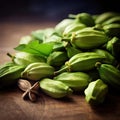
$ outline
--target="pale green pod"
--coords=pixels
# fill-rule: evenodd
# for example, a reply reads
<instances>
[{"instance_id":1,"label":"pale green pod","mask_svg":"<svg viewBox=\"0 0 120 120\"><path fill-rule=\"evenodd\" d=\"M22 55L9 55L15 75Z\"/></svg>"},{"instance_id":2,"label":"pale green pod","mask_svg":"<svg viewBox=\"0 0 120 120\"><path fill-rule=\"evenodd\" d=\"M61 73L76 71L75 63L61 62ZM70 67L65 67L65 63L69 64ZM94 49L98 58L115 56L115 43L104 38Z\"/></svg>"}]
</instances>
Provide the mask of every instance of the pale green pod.
<instances>
[{"instance_id":1,"label":"pale green pod","mask_svg":"<svg viewBox=\"0 0 120 120\"><path fill-rule=\"evenodd\" d=\"M91 51L98 53L100 55L105 56L105 59L102 61L105 63L111 64L115 64L116 62L115 58L112 54L105 50L99 49L95 49Z\"/></svg>"},{"instance_id":2,"label":"pale green pod","mask_svg":"<svg viewBox=\"0 0 120 120\"><path fill-rule=\"evenodd\" d=\"M120 29L120 24L116 23L111 23L113 24L108 24L103 26L103 30L104 29L106 34L110 37L116 37L114 36L119 37L120 37L120 31L119 33Z\"/></svg>"},{"instance_id":3,"label":"pale green pod","mask_svg":"<svg viewBox=\"0 0 120 120\"><path fill-rule=\"evenodd\" d=\"M87 73L81 72L64 72L60 74L55 77L54 76L54 80L63 82L64 83L74 90L75 91L83 91L88 85L91 80L91 78Z\"/></svg>"},{"instance_id":4,"label":"pale green pod","mask_svg":"<svg viewBox=\"0 0 120 120\"><path fill-rule=\"evenodd\" d=\"M108 88L107 84L106 84L100 79L98 79L94 81L89 83L88 87L86 88L84 92L85 94L85 99L88 103L93 104L98 104L96 105L103 103L105 100L106 96L108 92Z\"/></svg>"},{"instance_id":5,"label":"pale green pod","mask_svg":"<svg viewBox=\"0 0 120 120\"><path fill-rule=\"evenodd\" d=\"M44 29L40 29L40 30L33 31L32 30L31 35L35 40L39 40L40 43L42 43L45 39Z\"/></svg>"},{"instance_id":6,"label":"pale green pod","mask_svg":"<svg viewBox=\"0 0 120 120\"><path fill-rule=\"evenodd\" d=\"M0 89L5 89L9 88L17 83L18 79L21 77L21 73L25 68L22 66L17 65L13 63L6 63L2 65L0 65Z\"/></svg>"},{"instance_id":7,"label":"pale green pod","mask_svg":"<svg viewBox=\"0 0 120 120\"><path fill-rule=\"evenodd\" d=\"M35 81L37 81L41 79L46 77L50 77L53 76L54 72L54 68L46 63L38 62L33 63L29 64L21 74L21 77L24 78Z\"/></svg>"},{"instance_id":8,"label":"pale green pod","mask_svg":"<svg viewBox=\"0 0 120 120\"><path fill-rule=\"evenodd\" d=\"M110 64L106 64L96 63L96 66L98 70L100 77L103 81L111 87L117 90L120 90L120 70L118 69L114 66Z\"/></svg>"},{"instance_id":9,"label":"pale green pod","mask_svg":"<svg viewBox=\"0 0 120 120\"><path fill-rule=\"evenodd\" d=\"M106 58L105 57L97 54L98 53L92 52L86 52L82 53L79 53L75 55L70 59L69 60L67 64L66 62L66 66L68 66L71 71L85 71L93 69L95 67L95 63L98 61L104 61L102 60Z\"/></svg>"},{"instance_id":10,"label":"pale green pod","mask_svg":"<svg viewBox=\"0 0 120 120\"><path fill-rule=\"evenodd\" d=\"M87 13L82 12L84 13L80 13L76 15L74 15L70 14L69 17L71 18L75 18L77 22L78 21L80 23L82 23L87 26L94 26L95 24L94 20L91 14Z\"/></svg>"},{"instance_id":11,"label":"pale green pod","mask_svg":"<svg viewBox=\"0 0 120 120\"><path fill-rule=\"evenodd\" d=\"M63 32L67 26L74 22L74 20L72 19L64 19L58 23L55 27L55 31L56 30L58 34L62 35L63 33Z\"/></svg>"},{"instance_id":12,"label":"pale green pod","mask_svg":"<svg viewBox=\"0 0 120 120\"><path fill-rule=\"evenodd\" d=\"M78 31L74 34L72 36L71 40L71 44L72 44L77 47L81 49L89 49L96 48L104 44L109 40L107 35L106 35L104 31L98 30L96 30L92 28L85 28L83 29Z\"/></svg>"},{"instance_id":13,"label":"pale green pod","mask_svg":"<svg viewBox=\"0 0 120 120\"><path fill-rule=\"evenodd\" d=\"M114 16L118 15L118 13L112 12L105 12L100 14L99 14L96 19L95 22L97 24L101 24L110 19L111 18L116 17Z\"/></svg>"},{"instance_id":14,"label":"pale green pod","mask_svg":"<svg viewBox=\"0 0 120 120\"><path fill-rule=\"evenodd\" d=\"M56 42L60 43L62 38L62 37L59 36L55 34L54 34L50 36L43 41L43 43L47 43L51 42L56 43L54 42L58 43Z\"/></svg>"},{"instance_id":15,"label":"pale green pod","mask_svg":"<svg viewBox=\"0 0 120 120\"><path fill-rule=\"evenodd\" d=\"M64 50L64 42L62 41L62 37L60 36L56 33L52 34L51 36L44 38L46 39L42 42L45 43L51 43L49 44L53 43L53 51L57 51Z\"/></svg>"},{"instance_id":16,"label":"pale green pod","mask_svg":"<svg viewBox=\"0 0 120 120\"><path fill-rule=\"evenodd\" d=\"M16 64L26 66L34 62L45 62L46 60L46 59L37 55L32 54L25 52L18 52L15 54L16 55L12 57L12 61Z\"/></svg>"},{"instance_id":17,"label":"pale green pod","mask_svg":"<svg viewBox=\"0 0 120 120\"><path fill-rule=\"evenodd\" d=\"M40 41L38 42L43 42L47 39L46 38L50 37L54 32L55 34L55 29L53 28L47 28L45 29L41 29L34 31L32 31L31 35L36 41L36 39Z\"/></svg>"},{"instance_id":18,"label":"pale green pod","mask_svg":"<svg viewBox=\"0 0 120 120\"><path fill-rule=\"evenodd\" d=\"M96 20L99 16L99 14L93 14L92 17L94 20L95 22Z\"/></svg>"},{"instance_id":19,"label":"pale green pod","mask_svg":"<svg viewBox=\"0 0 120 120\"><path fill-rule=\"evenodd\" d=\"M27 44L31 42L33 40L35 40L30 36L29 35L21 37L19 44Z\"/></svg>"},{"instance_id":20,"label":"pale green pod","mask_svg":"<svg viewBox=\"0 0 120 120\"><path fill-rule=\"evenodd\" d=\"M77 19L79 19L79 21L87 26L94 26L95 24L94 20L90 14L88 13L81 13L77 15Z\"/></svg>"},{"instance_id":21,"label":"pale green pod","mask_svg":"<svg viewBox=\"0 0 120 120\"><path fill-rule=\"evenodd\" d=\"M81 50L76 48L72 46L69 46L69 45L64 48L66 49L68 58L70 58L75 55L79 53L83 53L82 52Z\"/></svg>"},{"instance_id":22,"label":"pale green pod","mask_svg":"<svg viewBox=\"0 0 120 120\"><path fill-rule=\"evenodd\" d=\"M67 86L67 85L60 81L55 81L51 79L47 78L42 79L40 82L39 82L41 90L47 94L48 95L54 98L61 98L72 94L73 90L72 92L72 89Z\"/></svg>"},{"instance_id":23,"label":"pale green pod","mask_svg":"<svg viewBox=\"0 0 120 120\"><path fill-rule=\"evenodd\" d=\"M120 42L118 41L120 41L118 37L113 37L112 39L108 41L106 45L106 49L113 55L115 55L115 53L114 49L115 49L114 45L118 43Z\"/></svg>"},{"instance_id":24,"label":"pale green pod","mask_svg":"<svg viewBox=\"0 0 120 120\"><path fill-rule=\"evenodd\" d=\"M62 51L55 51L53 52L49 55L47 59L47 63L52 66L59 67L59 66L64 65L64 63L68 60L67 53Z\"/></svg>"},{"instance_id":25,"label":"pale green pod","mask_svg":"<svg viewBox=\"0 0 120 120\"><path fill-rule=\"evenodd\" d=\"M120 50L120 39L118 37L114 37L109 41L108 41L106 45L106 49L118 60L120 60L120 54L119 56Z\"/></svg>"},{"instance_id":26,"label":"pale green pod","mask_svg":"<svg viewBox=\"0 0 120 120\"><path fill-rule=\"evenodd\" d=\"M85 52L83 53L79 53L70 58L65 64L65 66L59 70L55 72L55 74L59 74L64 71L70 71L68 72L73 71L71 72L76 71L76 72L79 71L77 72L83 71L81 72L91 70L95 68L95 63L99 61L99 62L104 60L105 58L105 56L98 55L97 53L93 52Z\"/></svg>"},{"instance_id":27,"label":"pale green pod","mask_svg":"<svg viewBox=\"0 0 120 120\"><path fill-rule=\"evenodd\" d=\"M120 16L117 16L113 17L109 19L102 24L103 26L108 24L112 24L115 23L120 24Z\"/></svg>"},{"instance_id":28,"label":"pale green pod","mask_svg":"<svg viewBox=\"0 0 120 120\"><path fill-rule=\"evenodd\" d=\"M76 23L73 23L67 26L64 31L63 34L65 36L72 33L77 31L86 27L84 24L75 22Z\"/></svg>"}]
</instances>

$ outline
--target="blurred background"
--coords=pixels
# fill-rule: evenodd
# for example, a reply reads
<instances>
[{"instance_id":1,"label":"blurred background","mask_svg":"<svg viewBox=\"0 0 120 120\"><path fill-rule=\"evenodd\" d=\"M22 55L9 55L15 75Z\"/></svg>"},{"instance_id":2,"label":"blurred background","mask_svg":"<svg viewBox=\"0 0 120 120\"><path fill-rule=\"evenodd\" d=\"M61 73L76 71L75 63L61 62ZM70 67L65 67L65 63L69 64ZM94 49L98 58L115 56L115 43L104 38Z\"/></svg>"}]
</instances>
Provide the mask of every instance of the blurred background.
<instances>
[{"instance_id":1,"label":"blurred background","mask_svg":"<svg viewBox=\"0 0 120 120\"><path fill-rule=\"evenodd\" d=\"M73 13L74 14L82 12L87 12L91 14L96 14L101 13L107 11L111 11L120 12L118 0L104 1L106 0L0 0L0 20L7 20L14 16L14 19L22 20L22 18L26 18L28 17L29 21L31 17L31 19L46 20L58 21L62 20L62 19L67 17L69 13Z\"/></svg>"}]
</instances>

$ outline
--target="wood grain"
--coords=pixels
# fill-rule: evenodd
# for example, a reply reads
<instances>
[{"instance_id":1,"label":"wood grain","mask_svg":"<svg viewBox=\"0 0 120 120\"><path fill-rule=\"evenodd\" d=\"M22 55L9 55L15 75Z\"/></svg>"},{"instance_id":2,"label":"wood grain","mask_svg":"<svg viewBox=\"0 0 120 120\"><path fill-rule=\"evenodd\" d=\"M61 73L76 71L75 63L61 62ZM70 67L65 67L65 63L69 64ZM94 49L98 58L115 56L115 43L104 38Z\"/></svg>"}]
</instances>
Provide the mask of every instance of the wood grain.
<instances>
[{"instance_id":1,"label":"wood grain","mask_svg":"<svg viewBox=\"0 0 120 120\"><path fill-rule=\"evenodd\" d=\"M67 98L59 99L54 99L48 96L41 92L37 102L33 103L32 103L28 100L26 100L26 101L21 98L22 94L22 90L21 92L18 88L14 88L9 90L4 91L0 91L0 120L120 120L120 96L116 94L110 93L107 97L105 103L99 106L91 106L87 104L84 98L84 94L79 94L81 93L71 95ZM53 27L57 23L53 22L36 22L38 23L32 22L15 22L7 21L5 22L1 22L0 25L0 64L10 61L10 59L6 54L7 52L14 53L16 52L12 49L18 45L20 37L29 34L32 30L36 30L42 28Z\"/></svg>"}]
</instances>

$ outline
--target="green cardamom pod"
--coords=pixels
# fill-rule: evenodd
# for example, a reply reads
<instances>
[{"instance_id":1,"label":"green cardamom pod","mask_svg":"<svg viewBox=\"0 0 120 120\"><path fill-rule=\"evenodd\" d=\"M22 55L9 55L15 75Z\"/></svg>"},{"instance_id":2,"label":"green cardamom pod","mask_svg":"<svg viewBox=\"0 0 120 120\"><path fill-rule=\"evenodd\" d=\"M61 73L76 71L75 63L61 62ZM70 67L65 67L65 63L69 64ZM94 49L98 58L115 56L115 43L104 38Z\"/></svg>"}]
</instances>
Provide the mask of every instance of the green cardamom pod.
<instances>
[{"instance_id":1,"label":"green cardamom pod","mask_svg":"<svg viewBox=\"0 0 120 120\"><path fill-rule=\"evenodd\" d=\"M91 78L87 73L81 72L64 72L60 74L55 77L54 76L54 80L63 82L64 83L74 90L75 91L83 91L88 85L91 80Z\"/></svg>"},{"instance_id":2,"label":"green cardamom pod","mask_svg":"<svg viewBox=\"0 0 120 120\"><path fill-rule=\"evenodd\" d=\"M21 77L21 73L25 68L22 66L17 65L13 63L6 63L0 66L0 89L6 89L12 86L17 83L18 79Z\"/></svg>"},{"instance_id":3,"label":"green cardamom pod","mask_svg":"<svg viewBox=\"0 0 120 120\"><path fill-rule=\"evenodd\" d=\"M67 53L62 51L55 51L53 52L49 55L47 59L47 63L52 66L57 67L64 65L64 63L68 60Z\"/></svg>"},{"instance_id":4,"label":"green cardamom pod","mask_svg":"<svg viewBox=\"0 0 120 120\"><path fill-rule=\"evenodd\" d=\"M21 37L19 44L27 44L31 42L33 40L35 40L29 35Z\"/></svg>"},{"instance_id":5,"label":"green cardamom pod","mask_svg":"<svg viewBox=\"0 0 120 120\"><path fill-rule=\"evenodd\" d=\"M95 22L92 16L93 15L91 15L88 13L80 13L76 15L74 15L70 14L69 16L70 18L74 18L81 23L85 24L87 26L94 26L95 24Z\"/></svg>"},{"instance_id":6,"label":"green cardamom pod","mask_svg":"<svg viewBox=\"0 0 120 120\"><path fill-rule=\"evenodd\" d=\"M79 49L74 47L68 43L65 47L67 54L68 58L70 58L75 55L79 53L81 53L83 52Z\"/></svg>"},{"instance_id":7,"label":"green cardamom pod","mask_svg":"<svg viewBox=\"0 0 120 120\"><path fill-rule=\"evenodd\" d=\"M48 95L54 98L61 98L69 95L72 94L73 90L72 92L72 89L67 86L67 85L60 81L55 81L51 79L47 78L42 79L39 83L40 85L40 87L42 90L44 92Z\"/></svg>"},{"instance_id":8,"label":"green cardamom pod","mask_svg":"<svg viewBox=\"0 0 120 120\"><path fill-rule=\"evenodd\" d=\"M62 21L58 23L55 27L55 31L56 30L58 34L62 35L66 27L74 22L74 20L72 19L63 19Z\"/></svg>"},{"instance_id":9,"label":"green cardamom pod","mask_svg":"<svg viewBox=\"0 0 120 120\"><path fill-rule=\"evenodd\" d=\"M107 35L106 35L104 31L100 30L97 30L91 27L86 27L88 28L82 28L84 29L77 31L75 34L74 32L71 38L71 44L72 44L77 47L81 49L89 49L96 48L104 44L109 40Z\"/></svg>"},{"instance_id":10,"label":"green cardamom pod","mask_svg":"<svg viewBox=\"0 0 120 120\"><path fill-rule=\"evenodd\" d=\"M38 40L39 40L40 43L45 41L46 39L47 38L51 36L55 31L53 28L47 28L45 29L41 29L34 31L32 31L31 35L33 39Z\"/></svg>"},{"instance_id":11,"label":"green cardamom pod","mask_svg":"<svg viewBox=\"0 0 120 120\"><path fill-rule=\"evenodd\" d=\"M104 22L105 22L111 18L116 17L114 16L118 15L118 13L112 12L105 12L103 13L98 15L95 21L96 24L104 24Z\"/></svg>"},{"instance_id":12,"label":"green cardamom pod","mask_svg":"<svg viewBox=\"0 0 120 120\"><path fill-rule=\"evenodd\" d=\"M84 24L75 22L71 24L66 27L63 33L64 36L67 36L72 33L77 31L86 27Z\"/></svg>"},{"instance_id":13,"label":"green cardamom pod","mask_svg":"<svg viewBox=\"0 0 120 120\"><path fill-rule=\"evenodd\" d=\"M106 56L104 57L106 58L102 61L105 63L112 64L116 64L116 60L114 56L112 54L105 50L99 49L95 49L91 51L98 53L100 55Z\"/></svg>"},{"instance_id":14,"label":"green cardamom pod","mask_svg":"<svg viewBox=\"0 0 120 120\"><path fill-rule=\"evenodd\" d=\"M32 54L25 52L18 52L14 55L16 56L13 56L8 53L7 55L11 57L13 62L18 65L26 66L32 63L37 62L44 62L47 60L45 58Z\"/></svg>"},{"instance_id":15,"label":"green cardamom pod","mask_svg":"<svg viewBox=\"0 0 120 120\"><path fill-rule=\"evenodd\" d=\"M109 41L107 42L106 47L106 48L119 62L120 58L119 54L120 52L120 39L118 37L114 37Z\"/></svg>"},{"instance_id":16,"label":"green cardamom pod","mask_svg":"<svg viewBox=\"0 0 120 120\"><path fill-rule=\"evenodd\" d=\"M103 28L104 30L107 35L107 36L112 37L116 37L114 36L119 37L120 37L119 30L120 32L120 24L116 23L112 23L110 24L104 25Z\"/></svg>"},{"instance_id":17,"label":"green cardamom pod","mask_svg":"<svg viewBox=\"0 0 120 120\"><path fill-rule=\"evenodd\" d=\"M116 16L109 19L102 24L103 26L109 24L117 23L120 24L120 15L118 16Z\"/></svg>"},{"instance_id":18,"label":"green cardamom pod","mask_svg":"<svg viewBox=\"0 0 120 120\"><path fill-rule=\"evenodd\" d=\"M29 64L21 74L21 77L24 78L31 80L32 80L36 81L46 77L49 77L54 75L54 68L46 63L40 62L37 62Z\"/></svg>"},{"instance_id":19,"label":"green cardamom pod","mask_svg":"<svg viewBox=\"0 0 120 120\"><path fill-rule=\"evenodd\" d=\"M55 72L56 75L59 74L64 71L70 71L68 72L73 71L71 72L75 71L78 72L76 71L80 72L87 71L91 70L95 68L95 63L99 61L99 62L104 60L105 58L105 56L100 55L94 52L82 52L84 53L79 53L70 58L65 64L65 66L59 70Z\"/></svg>"},{"instance_id":20,"label":"green cardamom pod","mask_svg":"<svg viewBox=\"0 0 120 120\"><path fill-rule=\"evenodd\" d=\"M94 81L89 83L88 87L86 88L84 92L85 94L85 98L88 103L96 105L103 103L105 100L105 98L108 92L108 88L107 84L106 84L100 79L98 79Z\"/></svg>"},{"instance_id":21,"label":"green cardamom pod","mask_svg":"<svg viewBox=\"0 0 120 120\"><path fill-rule=\"evenodd\" d=\"M101 79L112 88L117 89L115 90L120 90L120 70L118 69L114 66L110 64L102 64L98 62L97 61L96 66L97 68Z\"/></svg>"}]
</instances>

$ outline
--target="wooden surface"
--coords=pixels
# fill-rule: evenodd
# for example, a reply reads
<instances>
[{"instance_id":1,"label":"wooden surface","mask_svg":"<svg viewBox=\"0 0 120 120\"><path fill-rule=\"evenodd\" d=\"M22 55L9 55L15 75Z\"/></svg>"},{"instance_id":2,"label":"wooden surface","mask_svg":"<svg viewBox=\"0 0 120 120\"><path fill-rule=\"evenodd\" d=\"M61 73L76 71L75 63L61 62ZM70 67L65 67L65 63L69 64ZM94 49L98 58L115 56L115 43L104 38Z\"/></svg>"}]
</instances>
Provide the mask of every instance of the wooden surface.
<instances>
[{"instance_id":1,"label":"wooden surface","mask_svg":"<svg viewBox=\"0 0 120 120\"><path fill-rule=\"evenodd\" d=\"M113 94L112 93L108 95L106 100L104 104L100 106L94 106L94 107L87 104L84 98L84 95L80 94L76 94L72 95L68 98L60 99L61 100L54 99L42 93L41 94L37 101L38 102L33 103L29 101L25 101L21 98L22 92L18 88L14 88L8 91L0 91L0 120L120 120L120 96L116 94L117 95ZM52 27L57 23L53 22L41 22L35 21L31 22L23 21L15 22L17 21L5 21L0 23L0 64L10 61L10 59L6 54L7 52L14 53L16 52L12 49L18 45L20 37L24 36L25 35L30 34L31 31L43 28Z\"/></svg>"}]
</instances>

